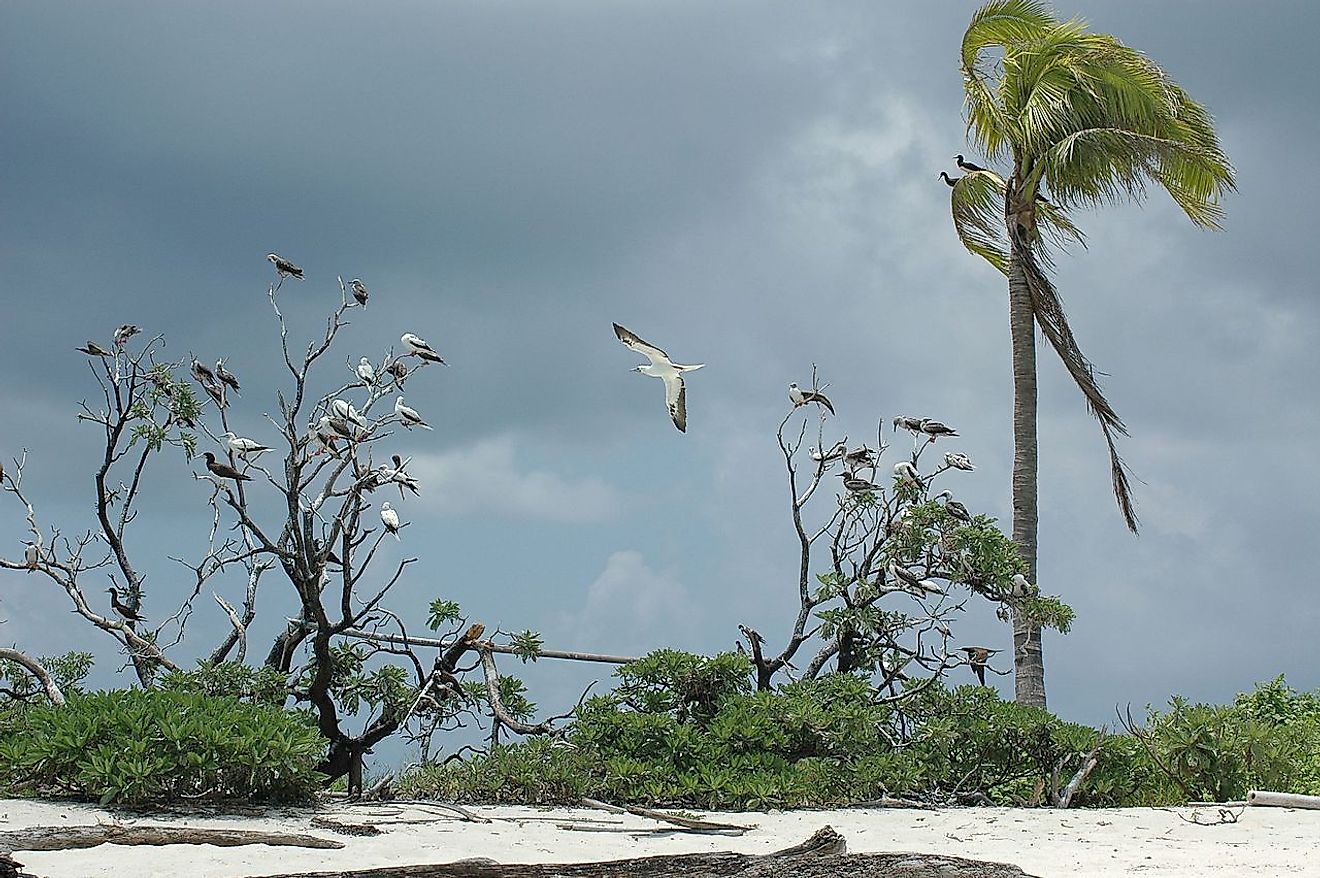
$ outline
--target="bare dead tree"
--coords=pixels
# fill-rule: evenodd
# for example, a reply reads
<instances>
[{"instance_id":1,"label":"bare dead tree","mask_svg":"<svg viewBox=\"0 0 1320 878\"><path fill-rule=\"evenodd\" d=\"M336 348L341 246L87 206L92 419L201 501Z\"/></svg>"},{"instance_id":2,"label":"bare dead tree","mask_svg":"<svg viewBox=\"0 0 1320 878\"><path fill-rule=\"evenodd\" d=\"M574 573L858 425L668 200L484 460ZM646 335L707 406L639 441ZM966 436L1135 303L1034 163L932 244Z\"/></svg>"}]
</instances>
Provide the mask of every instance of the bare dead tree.
<instances>
[{"instance_id":1,"label":"bare dead tree","mask_svg":"<svg viewBox=\"0 0 1320 878\"><path fill-rule=\"evenodd\" d=\"M923 474L922 459L935 444L928 433L916 436L910 456L891 471L880 462L888 447L883 420L877 428L876 447L849 445L847 438L826 437L832 407L813 403L822 390L813 369L812 389L782 419L776 434L786 471L791 518L799 549L795 582L800 605L782 650L770 652L761 633L740 625L761 690L770 689L775 675L789 669L805 643L816 642L815 651L800 670L802 678L815 678L824 673L871 672L879 700L909 698L956 667L969 664L969 657L952 648L952 624L975 595L1002 605L1014 600L1012 576L1017 570L1009 542L985 516L972 517L948 492L931 497L934 481L957 466L946 460Z\"/></svg>"},{"instance_id":2,"label":"bare dead tree","mask_svg":"<svg viewBox=\"0 0 1320 878\"><path fill-rule=\"evenodd\" d=\"M416 426L406 411L380 403L403 389L433 357L420 356L413 345L400 356L390 347L372 369L350 370L351 380L327 382L320 371L357 306L341 280L339 294L319 335L297 351L279 302L280 283L267 290L290 386L276 394L278 414L264 414L280 441L236 438L231 421L239 380L219 363L214 370L199 361L158 362L161 336L136 347L122 328L109 348L91 342L84 350L104 404L83 404L79 419L102 429L105 444L94 477L96 525L74 540L41 521L23 486L25 456L0 476L4 492L18 502L26 515L29 545L20 559L0 558L0 567L37 573L64 589L79 614L120 642L142 685L150 685L156 672L180 670L167 653L183 639L196 599L209 589L229 624L210 656L212 662L246 658L259 594L271 571L278 571L296 598L294 616L266 653L265 664L285 674L292 699L312 706L329 749L320 770L333 779L348 774L352 790L360 789L363 754L415 715L462 698L458 663L480 631L443 652L428 672L409 646L382 649L407 660L377 678L392 697L373 700L357 732L346 725L361 705L344 681L343 662L353 654L331 644L345 630L371 629L398 619L383 604L416 557L402 557L381 571L385 538L406 538L407 524L381 516L374 494L383 489L398 490L402 499L419 489L397 454L377 465L376 452L400 426ZM191 462L206 447L206 465L193 473L208 509L207 542L199 557L165 556L188 572L153 590L161 612L151 614L141 565L132 529L152 462L169 447L181 449ZM111 609L102 614L88 597L90 575L109 575ZM219 591L241 569L243 588L241 608ZM352 701L341 709L337 695Z\"/></svg>"}]
</instances>

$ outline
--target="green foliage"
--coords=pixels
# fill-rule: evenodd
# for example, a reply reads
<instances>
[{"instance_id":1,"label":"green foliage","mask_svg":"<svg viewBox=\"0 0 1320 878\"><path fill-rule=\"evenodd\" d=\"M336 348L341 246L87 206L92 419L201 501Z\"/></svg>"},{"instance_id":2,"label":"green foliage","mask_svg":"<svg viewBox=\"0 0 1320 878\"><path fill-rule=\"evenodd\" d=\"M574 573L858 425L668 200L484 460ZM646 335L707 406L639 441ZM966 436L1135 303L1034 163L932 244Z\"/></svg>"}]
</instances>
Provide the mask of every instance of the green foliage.
<instances>
[{"instance_id":1,"label":"green foliage","mask_svg":"<svg viewBox=\"0 0 1320 878\"><path fill-rule=\"evenodd\" d=\"M167 672L157 680L157 687L167 691L198 693L213 697L228 697L255 704L278 708L284 704L288 695L285 676L276 669L267 667L256 668L234 661L218 663L201 661L196 670Z\"/></svg>"},{"instance_id":2,"label":"green foliage","mask_svg":"<svg viewBox=\"0 0 1320 878\"><path fill-rule=\"evenodd\" d=\"M525 663L529 661L536 661L543 646L543 641L539 634L530 630L526 630L512 636L511 643L516 655Z\"/></svg>"},{"instance_id":3,"label":"green foliage","mask_svg":"<svg viewBox=\"0 0 1320 878\"><path fill-rule=\"evenodd\" d=\"M0 795L30 795L64 797L133 806L189 800L297 801L310 798L320 783L314 767L324 753L324 743L308 716L195 691L132 690L73 695L65 706L34 705L24 710L0 714Z\"/></svg>"},{"instance_id":4,"label":"green foliage","mask_svg":"<svg viewBox=\"0 0 1320 878\"><path fill-rule=\"evenodd\" d=\"M434 631L447 624L460 620L460 605L455 601L439 599L435 599L430 604L427 623L430 629Z\"/></svg>"},{"instance_id":5,"label":"green foliage","mask_svg":"<svg viewBox=\"0 0 1320 878\"><path fill-rule=\"evenodd\" d=\"M1064 721L1043 710L1003 701L988 687L930 685L893 706L876 702L870 681L861 675L833 675L783 686L775 692L750 691L744 657L728 654L710 659L662 650L618 670L619 689L585 701L564 740L537 738L498 748L474 760L422 767L401 779L401 794L470 802L568 804L584 796L619 802L711 809L845 806L893 794L947 802L990 802L1007 805L1049 803L1051 789L1061 792L1099 740L1098 730ZM1151 713L1151 727L1135 736L1108 735L1101 744L1096 765L1073 796L1076 807L1172 805L1194 798L1241 798L1247 786L1299 792L1320 792L1320 694L1297 695L1279 679L1223 708L1190 707L1176 698L1169 714ZM1171 778L1161 763L1179 773Z\"/></svg>"},{"instance_id":6,"label":"green foliage","mask_svg":"<svg viewBox=\"0 0 1320 878\"><path fill-rule=\"evenodd\" d=\"M1166 714L1150 710L1147 729L1138 732L1154 756L1189 799L1217 801L1242 800L1251 788L1320 795L1320 693L1299 694L1290 690L1281 676L1249 693L1239 695L1232 706L1189 704L1185 699L1174 697Z\"/></svg>"},{"instance_id":7,"label":"green foliage","mask_svg":"<svg viewBox=\"0 0 1320 878\"><path fill-rule=\"evenodd\" d=\"M81 683L90 672L94 663L94 656L90 653L74 651L58 656L38 658L38 662L45 668L62 693L67 697L81 692ZM18 699L26 699L44 691L38 681L25 669L10 661L0 659L0 686L11 690Z\"/></svg>"}]
</instances>

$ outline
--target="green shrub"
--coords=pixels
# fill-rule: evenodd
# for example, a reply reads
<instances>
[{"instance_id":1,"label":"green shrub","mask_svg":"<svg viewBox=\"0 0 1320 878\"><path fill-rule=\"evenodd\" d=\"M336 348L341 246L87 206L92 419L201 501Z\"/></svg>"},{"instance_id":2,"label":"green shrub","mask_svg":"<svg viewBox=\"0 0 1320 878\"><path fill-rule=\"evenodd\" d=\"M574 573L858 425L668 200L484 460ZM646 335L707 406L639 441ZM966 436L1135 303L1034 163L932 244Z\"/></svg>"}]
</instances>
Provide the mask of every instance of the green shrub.
<instances>
[{"instance_id":1,"label":"green shrub","mask_svg":"<svg viewBox=\"0 0 1320 878\"><path fill-rule=\"evenodd\" d=\"M878 701L866 677L839 674L786 685L773 692L752 691L745 657L730 654L709 659L663 650L620 670L617 690L584 702L562 743L537 738L502 747L469 761L419 768L400 781L403 794L470 802L569 804L584 796L619 802L713 809L842 806L898 794L936 801L987 801L1005 805L1049 803L1049 790L1065 787L1099 739L1098 730L1062 720L1043 710L1002 701L993 689L968 685L951 690L935 683L895 706ZM1224 707L1191 706L1176 698L1167 714L1150 710L1147 728L1105 737L1095 766L1073 796L1073 805L1101 807L1170 805L1201 798L1241 798L1249 787L1320 793L1320 697L1291 692L1280 678Z\"/></svg>"},{"instance_id":2,"label":"green shrub","mask_svg":"<svg viewBox=\"0 0 1320 878\"><path fill-rule=\"evenodd\" d=\"M0 794L65 797L136 806L188 800L239 800L288 801L310 798L322 778L313 771L326 746L306 715L193 692L132 689L71 696L64 707L36 705L0 716Z\"/></svg>"}]
</instances>

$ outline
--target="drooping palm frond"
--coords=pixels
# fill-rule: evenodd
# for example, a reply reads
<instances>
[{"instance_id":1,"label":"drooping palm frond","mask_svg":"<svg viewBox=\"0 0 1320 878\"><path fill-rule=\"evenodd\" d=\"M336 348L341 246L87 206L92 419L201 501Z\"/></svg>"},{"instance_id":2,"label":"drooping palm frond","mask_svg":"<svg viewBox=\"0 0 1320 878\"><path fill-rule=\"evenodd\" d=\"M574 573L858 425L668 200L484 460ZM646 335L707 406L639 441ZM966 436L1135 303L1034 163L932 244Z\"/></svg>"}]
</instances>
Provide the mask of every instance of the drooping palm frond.
<instances>
[{"instance_id":1,"label":"drooping palm frond","mask_svg":"<svg viewBox=\"0 0 1320 878\"><path fill-rule=\"evenodd\" d=\"M1052 282L1037 260L1029 241L1022 239L1021 232L1015 231L1013 245L1029 289L1036 322L1083 394L1089 410L1101 425L1111 459L1111 478L1117 503L1129 529L1137 533L1138 523L1126 465L1118 453L1114 434L1128 435L1126 426L1108 401L1098 383L1095 366L1082 353L1069 324L1062 303Z\"/></svg>"},{"instance_id":2,"label":"drooping palm frond","mask_svg":"<svg viewBox=\"0 0 1320 878\"><path fill-rule=\"evenodd\" d=\"M969 251L983 258L1003 274L1008 274L1008 243L1005 236L1004 211L1006 183L999 175L991 171L970 172L958 180L951 192L951 212L956 231L961 242Z\"/></svg>"}]
</instances>

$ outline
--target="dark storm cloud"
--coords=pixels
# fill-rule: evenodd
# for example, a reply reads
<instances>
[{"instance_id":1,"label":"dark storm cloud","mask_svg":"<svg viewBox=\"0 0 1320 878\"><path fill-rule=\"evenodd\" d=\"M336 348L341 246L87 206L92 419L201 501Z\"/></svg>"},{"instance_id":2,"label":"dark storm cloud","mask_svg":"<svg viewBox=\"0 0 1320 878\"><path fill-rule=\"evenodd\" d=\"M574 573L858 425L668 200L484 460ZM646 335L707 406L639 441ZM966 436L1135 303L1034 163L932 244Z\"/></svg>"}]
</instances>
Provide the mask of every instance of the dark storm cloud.
<instances>
[{"instance_id":1,"label":"dark storm cloud","mask_svg":"<svg viewBox=\"0 0 1320 878\"><path fill-rule=\"evenodd\" d=\"M973 3L903 9L875 4L481 4L273 7L269 4L77 6L9 3L0 8L0 253L5 281L0 407L24 414L0 427L0 449L33 448L32 478L52 519L86 525L88 478L54 459L86 460L96 436L72 423L75 403L95 393L74 346L128 319L168 335L170 356L228 354L250 388L235 411L245 432L260 434L280 370L265 291L272 248L304 265L310 280L280 294L300 338L316 333L339 274L366 278L374 293L322 380L346 377L345 357L377 356L407 328L432 340L452 364L408 388L437 433L398 440L427 463L435 496L404 508L427 572L401 585L396 605L414 616L437 593L459 598L474 617L588 649L587 631L646 648L666 641L724 649L741 621L781 639L793 603L793 545L773 431L785 409L784 386L818 364L852 439L873 438L878 417L930 413L957 425L979 469L952 485L968 505L1007 518L1011 391L1003 281L955 242L939 172L965 147L956 49ZM1298 686L1320 685L1299 644L1314 642L1318 620L1309 607L1318 468L1313 460L1320 320L1308 219L1317 188L1303 160L1317 133L1309 45L1320 11L1300 2L1266 7L1109 3L1080 13L1156 58L1214 114L1241 181L1221 235L1194 230L1165 199L1079 215L1091 246L1061 259L1058 282L1083 349L1109 374L1104 385L1134 434L1121 448L1136 472L1143 536L1126 535L1110 494L1102 438L1052 352L1041 352L1041 583L1079 609L1076 631L1047 641L1052 704L1070 717L1105 722L1115 702L1159 700L1173 690L1216 699L1282 671ZM682 358L711 364L689 380L689 435L668 425L657 382L625 371L636 360L608 331L616 319ZM187 526L197 490L182 459L164 466L144 544L200 546L206 522ZM6 576L0 588L9 620L65 619L65 604L30 578ZM981 612L966 638L1003 644L1008 632ZM20 522L5 508L3 550L13 552ZM147 561L158 589L169 591L170 562ZM541 700L577 697L568 673ZM194 621L194 632L222 631L219 614Z\"/></svg>"}]
</instances>

